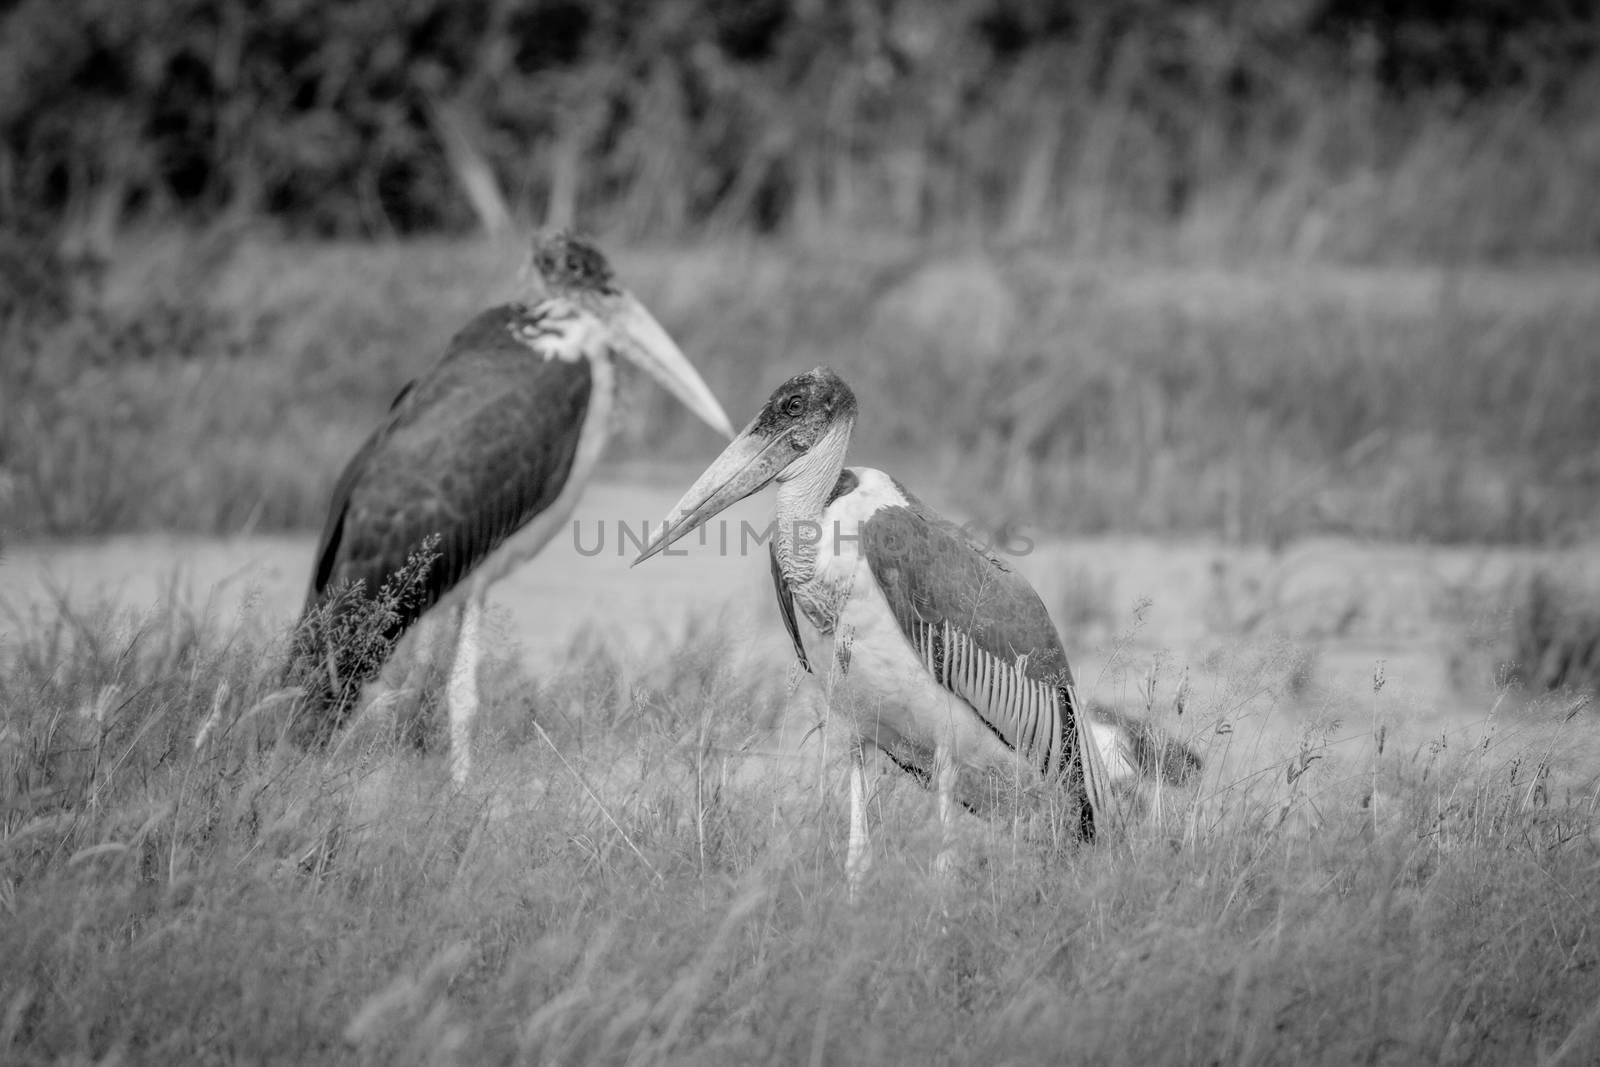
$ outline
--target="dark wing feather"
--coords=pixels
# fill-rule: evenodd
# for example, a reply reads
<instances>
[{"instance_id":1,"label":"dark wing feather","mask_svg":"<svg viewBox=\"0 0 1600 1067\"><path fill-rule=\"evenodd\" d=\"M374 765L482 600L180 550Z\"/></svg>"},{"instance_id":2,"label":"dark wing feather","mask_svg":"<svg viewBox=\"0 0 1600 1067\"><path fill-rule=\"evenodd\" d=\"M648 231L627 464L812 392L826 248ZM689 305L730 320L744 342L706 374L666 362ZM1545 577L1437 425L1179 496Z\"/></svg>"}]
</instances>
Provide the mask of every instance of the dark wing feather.
<instances>
[{"instance_id":1,"label":"dark wing feather","mask_svg":"<svg viewBox=\"0 0 1600 1067\"><path fill-rule=\"evenodd\" d=\"M424 595L413 607L405 625L421 615L515 531L551 504L560 492L572 465L589 400L591 377L587 361L545 360L510 335L517 308L501 308L485 313L457 337L439 365L413 387L344 471L336 490L312 594L317 599L341 582L363 582L371 595L431 536L439 537L438 558L429 572Z\"/></svg>"},{"instance_id":2,"label":"dark wing feather","mask_svg":"<svg viewBox=\"0 0 1600 1067\"><path fill-rule=\"evenodd\" d=\"M412 595L401 601L385 636L392 642L501 543L555 500L569 475L589 401L592 382L587 360L546 359L513 333L531 336L542 310L511 305L483 312L453 339L442 361L398 396L388 417L350 461L338 480L318 549L306 606L307 616L339 589L359 584L366 597L374 596L431 537L437 537L436 556Z\"/></svg>"},{"instance_id":3,"label":"dark wing feather","mask_svg":"<svg viewBox=\"0 0 1600 1067\"><path fill-rule=\"evenodd\" d=\"M1102 777L1090 766L1087 783L1081 754L1091 747L1078 722L1073 679L1057 630L1030 583L958 528L906 493L908 505L880 509L863 525L862 550L901 630L933 676L944 688L966 700L996 735L1047 775L1070 778L1083 793L1086 837L1093 834L1091 807L1099 807Z\"/></svg>"},{"instance_id":4,"label":"dark wing feather","mask_svg":"<svg viewBox=\"0 0 1600 1067\"><path fill-rule=\"evenodd\" d=\"M799 663L808 672L812 672L799 631L793 594L782 572L777 553L777 542L775 538L769 544L772 575L778 602L785 626L790 637Z\"/></svg>"}]
</instances>

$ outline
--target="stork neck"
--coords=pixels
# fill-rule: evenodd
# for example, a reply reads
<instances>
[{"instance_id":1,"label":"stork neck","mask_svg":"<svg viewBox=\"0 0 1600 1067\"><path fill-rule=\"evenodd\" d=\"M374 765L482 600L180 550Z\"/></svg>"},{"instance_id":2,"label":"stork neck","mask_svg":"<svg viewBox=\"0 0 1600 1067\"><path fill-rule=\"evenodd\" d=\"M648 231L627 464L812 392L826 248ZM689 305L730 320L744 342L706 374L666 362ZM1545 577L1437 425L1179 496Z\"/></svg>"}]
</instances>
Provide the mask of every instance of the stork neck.
<instances>
[{"instance_id":1,"label":"stork neck","mask_svg":"<svg viewBox=\"0 0 1600 1067\"><path fill-rule=\"evenodd\" d=\"M852 425L846 420L829 429L804 458L796 463L787 477L780 481L777 495L775 540L779 565L786 579L792 583L804 583L815 575L819 541L829 535L819 527L828 496L843 470Z\"/></svg>"}]
</instances>

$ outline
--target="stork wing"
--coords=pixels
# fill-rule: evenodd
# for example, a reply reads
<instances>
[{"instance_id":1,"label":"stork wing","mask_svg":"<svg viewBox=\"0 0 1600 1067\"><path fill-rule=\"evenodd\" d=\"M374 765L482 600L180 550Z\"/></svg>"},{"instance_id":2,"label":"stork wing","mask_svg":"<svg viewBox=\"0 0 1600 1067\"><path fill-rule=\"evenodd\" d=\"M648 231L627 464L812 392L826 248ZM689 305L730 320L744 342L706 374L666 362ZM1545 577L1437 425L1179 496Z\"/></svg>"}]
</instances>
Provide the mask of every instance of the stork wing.
<instances>
[{"instance_id":1,"label":"stork wing","mask_svg":"<svg viewBox=\"0 0 1600 1067\"><path fill-rule=\"evenodd\" d=\"M398 396L388 419L361 448L339 478L319 545L307 607L311 608L338 584L361 582L371 597L430 536L438 535L438 554L418 594L404 606L396 634L421 615L510 535L556 500L570 472L589 400L591 377L586 360L546 359L528 348L541 309L510 305L482 313L455 337L442 361Z\"/></svg>"},{"instance_id":2,"label":"stork wing","mask_svg":"<svg viewBox=\"0 0 1600 1067\"><path fill-rule=\"evenodd\" d=\"M939 685L965 700L998 736L1046 775L1070 779L1097 818L1107 796L1105 776L1076 708L1073 679L1059 636L1041 600L1026 580L956 527L906 492L907 505L881 508L862 527L862 552L905 637Z\"/></svg>"}]
</instances>

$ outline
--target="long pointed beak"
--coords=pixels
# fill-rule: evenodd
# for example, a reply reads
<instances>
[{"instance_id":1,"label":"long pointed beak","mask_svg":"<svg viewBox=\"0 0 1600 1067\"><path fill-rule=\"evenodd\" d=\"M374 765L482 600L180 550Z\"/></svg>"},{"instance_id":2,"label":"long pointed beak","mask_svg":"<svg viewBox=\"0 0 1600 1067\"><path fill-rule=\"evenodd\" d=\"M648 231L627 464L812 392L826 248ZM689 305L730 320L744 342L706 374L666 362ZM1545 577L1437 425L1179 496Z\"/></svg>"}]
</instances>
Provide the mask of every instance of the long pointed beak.
<instances>
[{"instance_id":1,"label":"long pointed beak","mask_svg":"<svg viewBox=\"0 0 1600 1067\"><path fill-rule=\"evenodd\" d=\"M765 487L787 468L800 453L793 445L787 432L771 437L756 433L753 423L737 436L702 474L674 507L664 521L661 531L652 539L630 566L636 566L694 530L728 507Z\"/></svg>"},{"instance_id":2,"label":"long pointed beak","mask_svg":"<svg viewBox=\"0 0 1600 1067\"><path fill-rule=\"evenodd\" d=\"M668 333L633 295L625 291L607 301L610 320L623 342L622 351L629 359L648 373L695 415L723 437L731 438L735 435L730 421L712 392Z\"/></svg>"}]
</instances>

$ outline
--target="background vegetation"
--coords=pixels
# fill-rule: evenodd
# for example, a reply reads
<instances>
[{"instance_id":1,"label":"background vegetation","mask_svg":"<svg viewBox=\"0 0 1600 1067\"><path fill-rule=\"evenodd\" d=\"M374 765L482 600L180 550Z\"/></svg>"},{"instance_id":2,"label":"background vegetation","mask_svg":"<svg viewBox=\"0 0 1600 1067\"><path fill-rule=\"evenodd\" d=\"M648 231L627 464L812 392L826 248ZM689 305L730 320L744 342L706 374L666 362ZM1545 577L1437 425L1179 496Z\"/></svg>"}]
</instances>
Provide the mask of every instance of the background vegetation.
<instances>
[{"instance_id":1,"label":"background vegetation","mask_svg":"<svg viewBox=\"0 0 1600 1067\"><path fill-rule=\"evenodd\" d=\"M452 181L466 157L481 156L522 216L639 237L708 232L953 231L1062 242L1081 252L1163 249L1375 258L1552 255L1600 251L1599 14L1580 0L1289 0L1283 3L960 0L670 0L642 5L621 0L361 0L329 6L298 0L15 0L0 7L0 217L68 216L91 231L117 216L271 218L299 234L364 235L465 229L472 215Z\"/></svg>"},{"instance_id":2,"label":"background vegetation","mask_svg":"<svg viewBox=\"0 0 1600 1067\"><path fill-rule=\"evenodd\" d=\"M930 255L922 242L755 243L725 239L610 247L626 279L697 362L737 423L749 417L777 382L804 367L834 365L862 398L854 461L892 469L936 502L1030 525L1033 533L1203 532L1238 541L1279 543L1312 532L1449 541L1573 543L1595 531L1600 483L1600 284L1581 270L1506 272L1306 267L1175 268L1138 261L1077 261L1023 248ZM13 481L12 533L30 538L165 529L224 534L319 527L334 478L407 379L426 370L471 313L510 294L521 245L411 240L379 246L286 242L218 230L207 239L145 238L116 262L97 301L48 323L15 314L0 371L0 463ZM687 482L716 444L648 380L636 381L612 456L682 466L650 477Z\"/></svg>"},{"instance_id":3,"label":"background vegetation","mask_svg":"<svg viewBox=\"0 0 1600 1067\"><path fill-rule=\"evenodd\" d=\"M1584 264L1600 247L1600 14L1580 2L1299 0L1287 3L913 2L373 0L326 6L294 0L15 0L0 18L0 535L39 537L157 528L220 532L314 527L336 471L405 381L424 370L471 311L510 294L517 252L461 239L476 218L492 230L573 222L598 234L739 418L797 366L831 363L860 385L867 407L856 455L1057 532L1198 531L1271 542L1313 531L1450 540L1569 541L1592 532L1600 490L1598 292ZM700 460L705 445L647 391L616 454Z\"/></svg>"}]
</instances>

